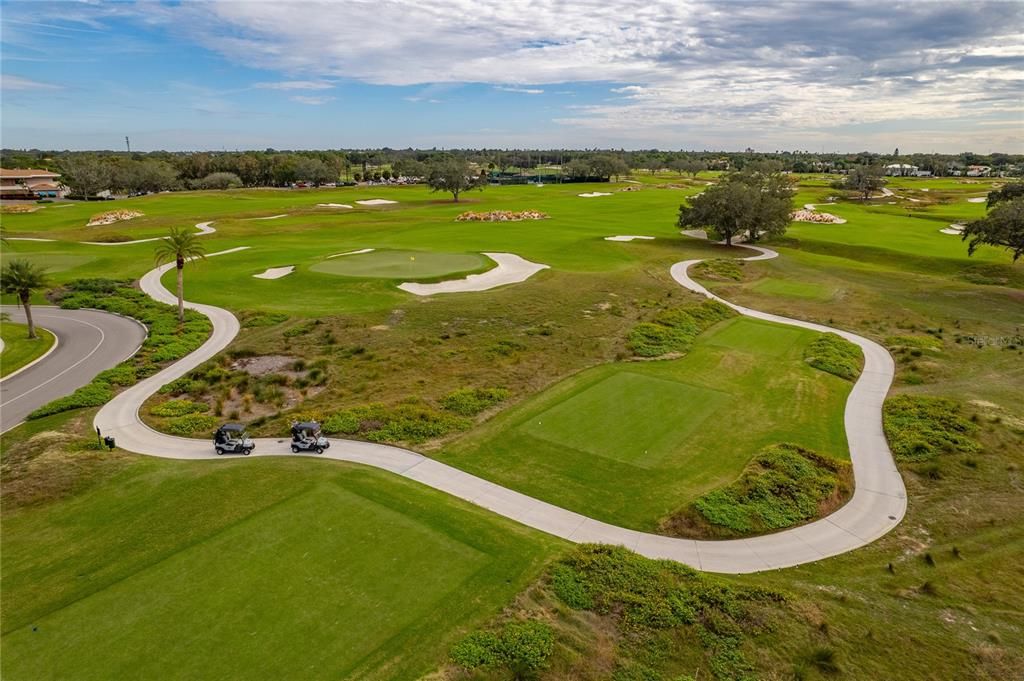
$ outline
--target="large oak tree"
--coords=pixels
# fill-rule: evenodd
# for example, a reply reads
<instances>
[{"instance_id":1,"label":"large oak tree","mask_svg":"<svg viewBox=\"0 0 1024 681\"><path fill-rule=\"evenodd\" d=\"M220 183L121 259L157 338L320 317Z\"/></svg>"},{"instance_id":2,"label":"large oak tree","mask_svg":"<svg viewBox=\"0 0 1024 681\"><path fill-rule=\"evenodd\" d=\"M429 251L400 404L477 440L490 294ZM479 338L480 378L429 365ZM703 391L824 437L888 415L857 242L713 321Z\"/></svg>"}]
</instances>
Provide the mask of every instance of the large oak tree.
<instances>
[{"instance_id":1,"label":"large oak tree","mask_svg":"<svg viewBox=\"0 0 1024 681\"><path fill-rule=\"evenodd\" d=\"M715 237L731 245L734 238L744 235L748 241L754 242L765 236L783 235L791 220L792 198L794 191L790 179L771 164L752 164L740 171L727 174L722 181L690 199L680 207L678 225L683 228L710 230Z\"/></svg>"}]
</instances>

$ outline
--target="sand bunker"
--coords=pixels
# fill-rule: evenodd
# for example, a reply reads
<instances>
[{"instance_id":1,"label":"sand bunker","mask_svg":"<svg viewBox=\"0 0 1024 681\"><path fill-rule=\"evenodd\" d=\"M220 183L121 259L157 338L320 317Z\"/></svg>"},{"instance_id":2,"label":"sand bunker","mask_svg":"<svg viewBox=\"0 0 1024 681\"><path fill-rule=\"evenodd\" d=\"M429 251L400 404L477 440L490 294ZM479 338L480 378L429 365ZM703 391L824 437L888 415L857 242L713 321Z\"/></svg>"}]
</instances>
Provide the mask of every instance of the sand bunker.
<instances>
[{"instance_id":1,"label":"sand bunker","mask_svg":"<svg viewBox=\"0 0 1024 681\"><path fill-rule=\"evenodd\" d=\"M263 217L250 218L253 220L272 220L281 218L289 216L287 214L280 214L276 215Z\"/></svg>"},{"instance_id":2,"label":"sand bunker","mask_svg":"<svg viewBox=\"0 0 1024 681\"><path fill-rule=\"evenodd\" d=\"M605 196L610 196L613 194L602 192L592 192L588 193L582 193L577 195L580 197L587 198L591 198Z\"/></svg>"},{"instance_id":3,"label":"sand bunker","mask_svg":"<svg viewBox=\"0 0 1024 681\"><path fill-rule=\"evenodd\" d=\"M701 229L691 229L689 230L681 230L681 234L692 238L708 240L708 236L706 231Z\"/></svg>"},{"instance_id":4,"label":"sand bunker","mask_svg":"<svg viewBox=\"0 0 1024 681\"><path fill-rule=\"evenodd\" d=\"M367 206L387 205L392 204L397 204L397 201L382 199L371 199L367 200L362 200L356 201L357 204Z\"/></svg>"},{"instance_id":5,"label":"sand bunker","mask_svg":"<svg viewBox=\"0 0 1024 681\"><path fill-rule=\"evenodd\" d=\"M939 231L944 234L955 235L962 235L965 225L958 223L950 224L948 228L944 228Z\"/></svg>"},{"instance_id":6,"label":"sand bunker","mask_svg":"<svg viewBox=\"0 0 1024 681\"><path fill-rule=\"evenodd\" d=\"M494 222L534 220L546 219L550 217L548 214L534 210L526 210L517 212L500 210L481 212L468 211L463 213L456 217L456 221L477 221Z\"/></svg>"},{"instance_id":7,"label":"sand bunker","mask_svg":"<svg viewBox=\"0 0 1024 681\"><path fill-rule=\"evenodd\" d=\"M262 273L253 275L254 278L257 278L269 280L279 279L290 274L295 270L295 266L283 266L285 267L269 268Z\"/></svg>"},{"instance_id":8,"label":"sand bunker","mask_svg":"<svg viewBox=\"0 0 1024 681\"><path fill-rule=\"evenodd\" d=\"M634 235L619 235L615 236L605 237L604 240L618 242L627 242L635 240L653 240L656 238L652 236Z\"/></svg>"},{"instance_id":9,"label":"sand bunker","mask_svg":"<svg viewBox=\"0 0 1024 681\"><path fill-rule=\"evenodd\" d=\"M317 206L320 207L338 208L351 209L354 207L348 204L332 203L318 203Z\"/></svg>"},{"instance_id":10,"label":"sand bunker","mask_svg":"<svg viewBox=\"0 0 1024 681\"><path fill-rule=\"evenodd\" d=\"M88 227L108 225L120 221L124 221L143 216L143 212L131 210L115 210L97 214L91 217L86 226Z\"/></svg>"},{"instance_id":11,"label":"sand bunker","mask_svg":"<svg viewBox=\"0 0 1024 681\"><path fill-rule=\"evenodd\" d=\"M987 197L972 197L967 199L968 202L973 203L983 203L987 201Z\"/></svg>"},{"instance_id":12,"label":"sand bunker","mask_svg":"<svg viewBox=\"0 0 1024 681\"><path fill-rule=\"evenodd\" d=\"M372 252L376 249L373 248L367 248L363 249L355 250L352 251L329 255L326 259L328 259L351 255L355 255L367 253Z\"/></svg>"},{"instance_id":13,"label":"sand bunker","mask_svg":"<svg viewBox=\"0 0 1024 681\"><path fill-rule=\"evenodd\" d=\"M827 224L845 224L846 220L837 216L827 213L810 210L805 207L805 209L796 211L791 214L791 219L795 221L803 222Z\"/></svg>"},{"instance_id":14,"label":"sand bunker","mask_svg":"<svg viewBox=\"0 0 1024 681\"><path fill-rule=\"evenodd\" d=\"M421 296L427 296L442 293L450 293L483 291L509 284L520 283L543 269L548 269L548 265L530 262L516 255L508 253L489 253L482 253L496 263L496 267L483 273L470 275L462 279L426 284L407 282L399 285L400 289Z\"/></svg>"}]
</instances>

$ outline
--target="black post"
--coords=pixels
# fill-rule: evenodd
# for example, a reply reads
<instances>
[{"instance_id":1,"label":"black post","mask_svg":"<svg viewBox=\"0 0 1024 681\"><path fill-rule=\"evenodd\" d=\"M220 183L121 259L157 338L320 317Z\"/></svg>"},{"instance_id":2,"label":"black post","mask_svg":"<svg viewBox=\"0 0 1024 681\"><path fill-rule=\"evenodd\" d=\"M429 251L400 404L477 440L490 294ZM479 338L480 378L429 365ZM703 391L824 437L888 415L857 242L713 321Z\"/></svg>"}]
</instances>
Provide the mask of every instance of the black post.
<instances>
[{"instance_id":1,"label":"black post","mask_svg":"<svg viewBox=\"0 0 1024 681\"><path fill-rule=\"evenodd\" d=\"M101 433L100 429L97 425L96 429L97 439L98 439L98 443L101 449L104 445L103 439Z\"/></svg>"}]
</instances>

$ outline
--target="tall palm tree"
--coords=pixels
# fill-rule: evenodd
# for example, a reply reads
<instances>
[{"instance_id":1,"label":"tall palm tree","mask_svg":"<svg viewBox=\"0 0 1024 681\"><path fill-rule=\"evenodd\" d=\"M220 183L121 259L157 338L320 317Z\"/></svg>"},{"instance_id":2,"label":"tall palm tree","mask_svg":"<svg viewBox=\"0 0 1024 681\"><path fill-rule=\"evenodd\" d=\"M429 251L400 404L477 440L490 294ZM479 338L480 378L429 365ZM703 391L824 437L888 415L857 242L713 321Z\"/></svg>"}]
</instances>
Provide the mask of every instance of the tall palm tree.
<instances>
[{"instance_id":1,"label":"tall palm tree","mask_svg":"<svg viewBox=\"0 0 1024 681\"><path fill-rule=\"evenodd\" d=\"M196 238L197 234L186 228L172 228L168 237L158 242L155 252L155 258L157 266L174 261L177 269L177 295L179 324L184 322L183 277L183 269L186 261L205 258L205 252L203 247Z\"/></svg>"},{"instance_id":2,"label":"tall palm tree","mask_svg":"<svg viewBox=\"0 0 1024 681\"><path fill-rule=\"evenodd\" d=\"M25 259L17 259L10 261L2 270L2 290L6 293L15 293L25 310L28 329L28 338L33 339L37 338L30 303L30 299L32 292L47 285L46 269Z\"/></svg>"}]
</instances>

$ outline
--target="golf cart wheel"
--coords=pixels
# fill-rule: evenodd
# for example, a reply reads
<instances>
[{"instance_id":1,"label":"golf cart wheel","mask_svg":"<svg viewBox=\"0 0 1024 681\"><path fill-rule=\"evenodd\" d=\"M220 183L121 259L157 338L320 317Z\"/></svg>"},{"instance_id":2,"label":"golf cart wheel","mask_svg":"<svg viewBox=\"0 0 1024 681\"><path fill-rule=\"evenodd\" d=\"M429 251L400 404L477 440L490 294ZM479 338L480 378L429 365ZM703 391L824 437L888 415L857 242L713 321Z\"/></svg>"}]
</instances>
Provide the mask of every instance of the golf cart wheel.
<instances>
[{"instance_id":1,"label":"golf cart wheel","mask_svg":"<svg viewBox=\"0 0 1024 681\"><path fill-rule=\"evenodd\" d=\"M322 447L316 447L315 450L316 454L322 454L324 450Z\"/></svg>"},{"instance_id":2,"label":"golf cart wheel","mask_svg":"<svg viewBox=\"0 0 1024 681\"><path fill-rule=\"evenodd\" d=\"M220 447L216 447L216 454L219 456L224 454L224 450Z\"/></svg>"},{"instance_id":3,"label":"golf cart wheel","mask_svg":"<svg viewBox=\"0 0 1024 681\"><path fill-rule=\"evenodd\" d=\"M297 446L293 445L291 446L291 450L293 453L297 453L299 452L299 448Z\"/></svg>"},{"instance_id":4,"label":"golf cart wheel","mask_svg":"<svg viewBox=\"0 0 1024 681\"><path fill-rule=\"evenodd\" d=\"M252 450L250 449L244 449L243 451L243 455L247 456L251 454Z\"/></svg>"}]
</instances>

